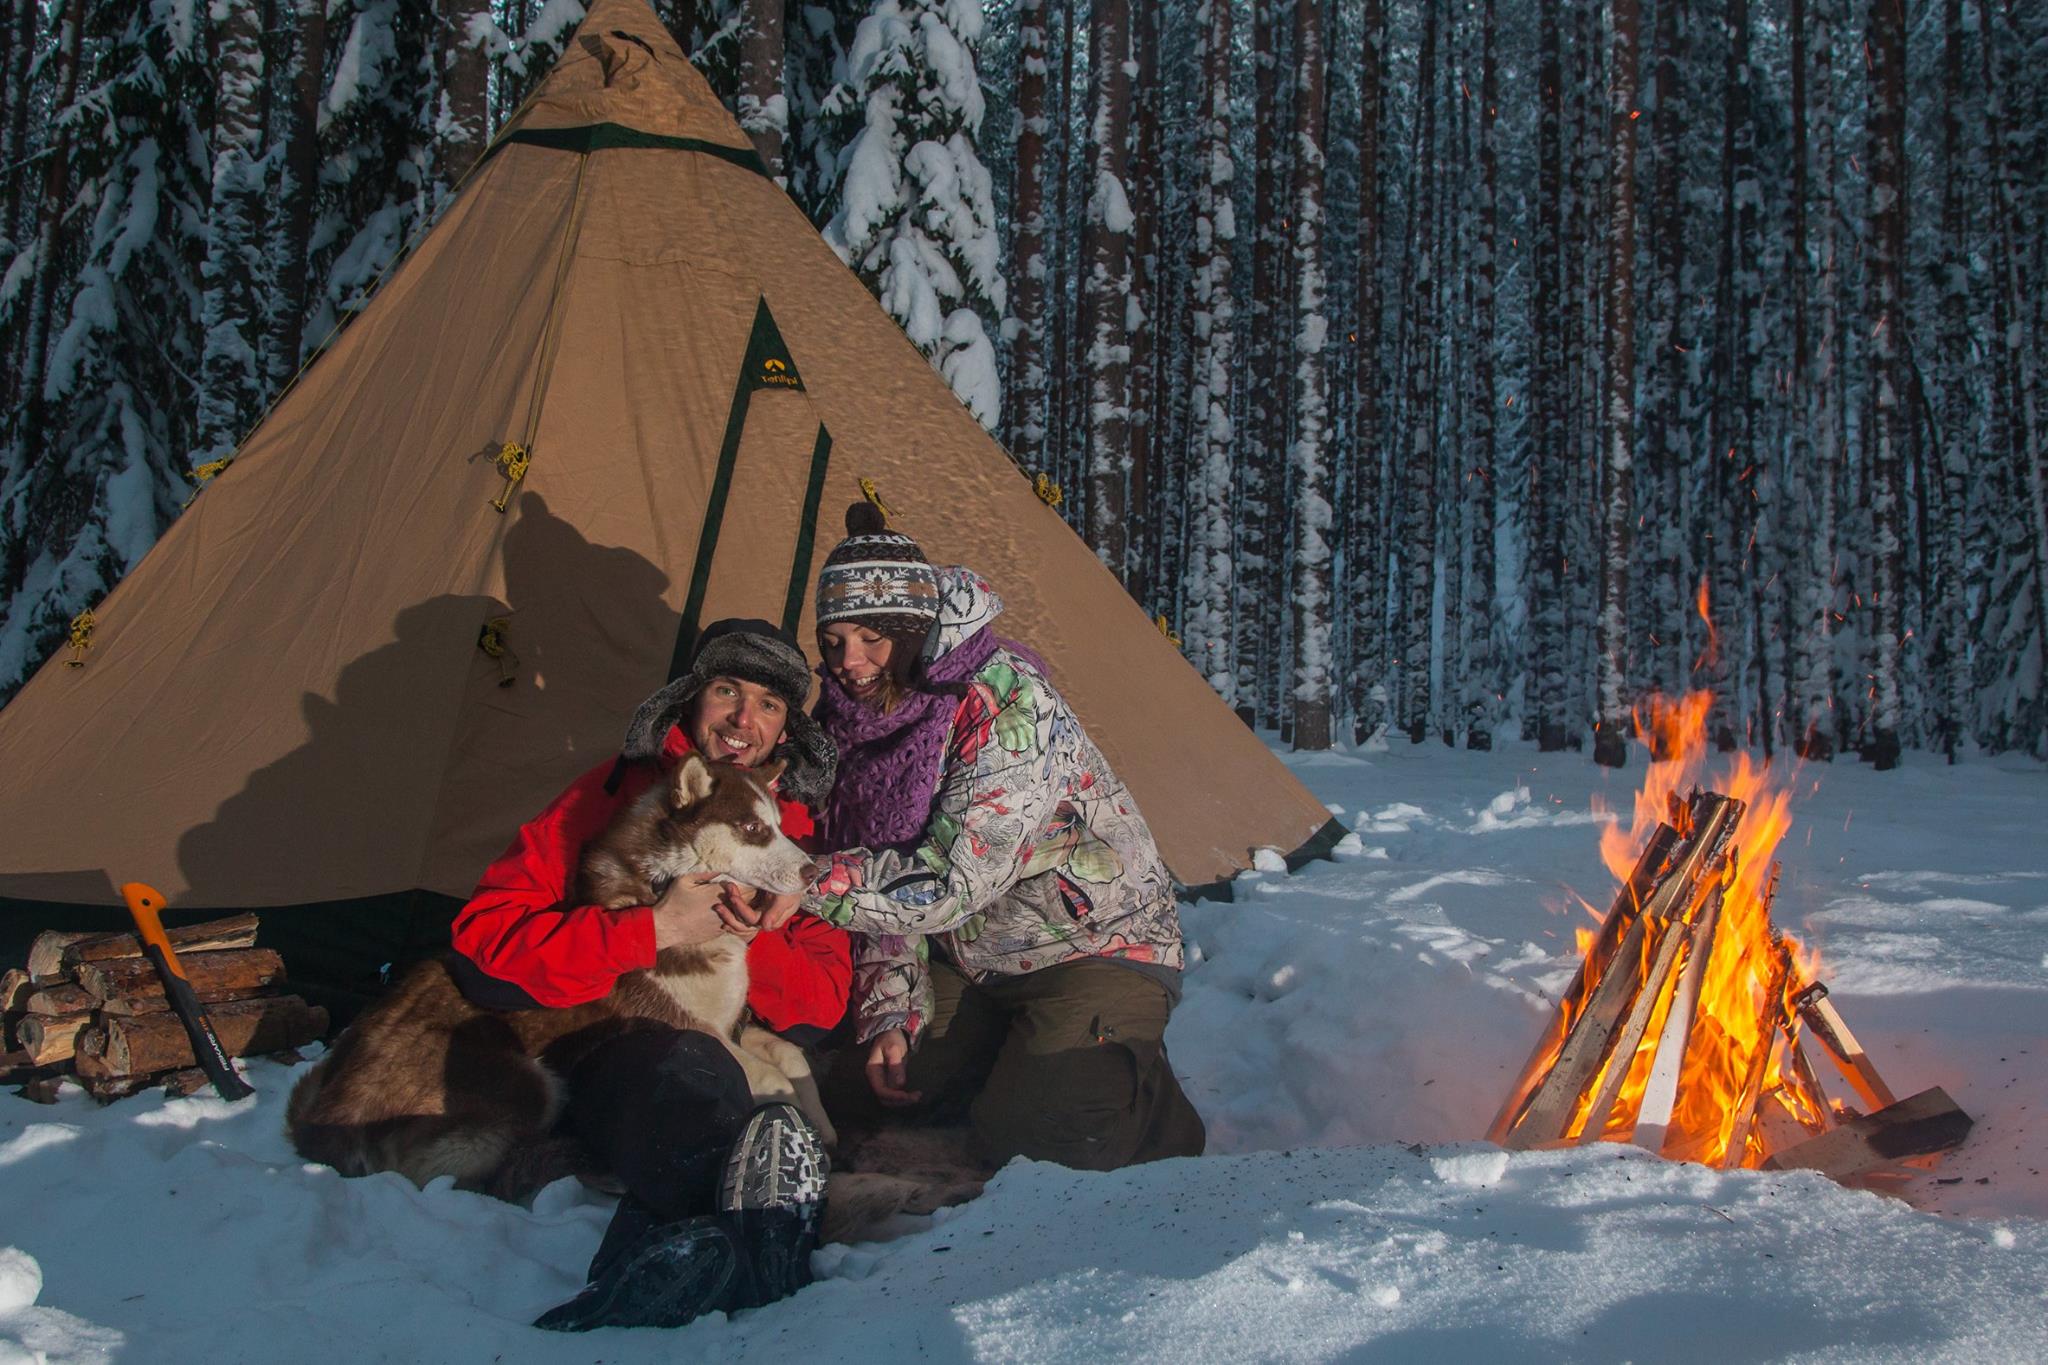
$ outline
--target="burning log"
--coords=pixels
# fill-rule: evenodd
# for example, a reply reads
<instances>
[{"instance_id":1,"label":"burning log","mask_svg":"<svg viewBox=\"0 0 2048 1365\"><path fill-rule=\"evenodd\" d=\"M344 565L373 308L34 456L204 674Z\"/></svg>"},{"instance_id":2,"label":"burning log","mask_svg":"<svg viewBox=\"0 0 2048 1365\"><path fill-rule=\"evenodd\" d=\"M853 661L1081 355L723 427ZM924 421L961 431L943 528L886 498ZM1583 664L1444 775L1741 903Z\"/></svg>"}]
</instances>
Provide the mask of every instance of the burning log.
<instances>
[{"instance_id":1,"label":"burning log","mask_svg":"<svg viewBox=\"0 0 2048 1365\"><path fill-rule=\"evenodd\" d=\"M1868 1115L1848 1117L1834 1130L1776 1152L1763 1162L1764 1169L1814 1169L1841 1181L1914 1158L1946 1152L1963 1142L1974 1122L1940 1087L1933 1087Z\"/></svg>"},{"instance_id":2,"label":"burning log","mask_svg":"<svg viewBox=\"0 0 2048 1365\"><path fill-rule=\"evenodd\" d=\"M1770 924L1778 870L1770 856L1790 824L1787 790L1774 790L1742 754L1735 759L1728 795L1697 791L1680 801L1677 783L1704 754L1705 695L1696 694L1681 706L1651 708L1660 757L1637 800L1633 837L1611 828L1602 845L1610 867L1627 875L1598 931L1585 939L1579 970L1489 1129L1488 1139L1514 1149L1605 1139L1635 1142L1667 1157L1725 1167L1812 1168L1844 1180L1955 1146L1971 1120L1938 1089L1898 1102L1795 944ZM1830 1103L1804 1044L1811 1033L1871 1114Z\"/></svg>"},{"instance_id":3,"label":"burning log","mask_svg":"<svg viewBox=\"0 0 2048 1365\"><path fill-rule=\"evenodd\" d=\"M1685 816L1689 834L1661 825L1636 866L1638 874L1648 871L1648 894L1639 896L1634 874L1602 926L1601 939L1618 928L1621 940L1587 994L1584 990L1595 956L1590 951L1560 1016L1571 1020L1561 1046L1550 1058L1551 1036L1541 1041L1524 1072L1539 1077L1526 1103L1503 1106L1488 1137L1509 1147L1526 1148L1578 1137L1602 1137L1615 1104L1636 1064L1639 1046L1697 920L1715 895L1729 864L1728 846L1744 808L1742 803L1709 793L1695 799ZM1658 850L1668 850L1668 862L1652 861Z\"/></svg>"}]
</instances>

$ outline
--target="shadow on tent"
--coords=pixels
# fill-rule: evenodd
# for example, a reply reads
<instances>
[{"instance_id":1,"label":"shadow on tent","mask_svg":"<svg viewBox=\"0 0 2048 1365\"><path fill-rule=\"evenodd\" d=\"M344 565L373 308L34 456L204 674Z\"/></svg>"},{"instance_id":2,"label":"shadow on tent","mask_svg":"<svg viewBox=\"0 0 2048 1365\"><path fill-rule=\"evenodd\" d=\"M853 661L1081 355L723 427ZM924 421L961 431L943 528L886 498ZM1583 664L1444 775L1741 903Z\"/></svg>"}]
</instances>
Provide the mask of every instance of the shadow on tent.
<instances>
[{"instance_id":1,"label":"shadow on tent","mask_svg":"<svg viewBox=\"0 0 2048 1365\"><path fill-rule=\"evenodd\" d=\"M459 706L518 707L519 767L559 769L558 790L596 760L594 746L616 743L615 735L571 735L558 707L532 705L531 678L565 679L579 669L611 666L613 661L550 656L547 638L526 633L518 639L519 673L512 690L494 687L497 665L479 654L469 676L481 681L458 697L423 697L417 680L446 675L451 638L473 652L480 622L497 614L539 620L567 611L625 621L665 619L668 633L648 655L665 655L678 618L661 600L668 576L638 553L593 544L529 492L504 540L506 602L484 596L442 595L408 606L395 617L393 641L348 663L336 678L332 700L308 691L301 701L309 739L297 749L249 775L245 787L180 838L178 858L190 890L164 918L174 926L253 909L263 917L258 942L282 953L293 990L330 1009L338 1028L406 966L448 946L448 927L461 899L418 887L367 896L254 906L232 892L249 857L290 858L279 837L304 848L335 838L365 840L365 848L391 846L391 829L378 830L374 812L363 823L279 814L306 804L308 792L339 788L372 803L418 729L396 734L387 719L393 705L437 706L449 718L443 732L461 730ZM50 929L100 932L130 927L108 873L95 868L69 875L63 896L49 899L0 898L0 965L20 965L36 933ZM538 813L538 808L502 811L502 840L509 842L518 824ZM434 793L430 811L450 799L488 803L489 793ZM569 637L605 639L607 631L578 623ZM443 767L433 766L429 778L439 784ZM620 713L615 726L622 735L628 716ZM425 845L423 834L400 847Z\"/></svg>"}]
</instances>

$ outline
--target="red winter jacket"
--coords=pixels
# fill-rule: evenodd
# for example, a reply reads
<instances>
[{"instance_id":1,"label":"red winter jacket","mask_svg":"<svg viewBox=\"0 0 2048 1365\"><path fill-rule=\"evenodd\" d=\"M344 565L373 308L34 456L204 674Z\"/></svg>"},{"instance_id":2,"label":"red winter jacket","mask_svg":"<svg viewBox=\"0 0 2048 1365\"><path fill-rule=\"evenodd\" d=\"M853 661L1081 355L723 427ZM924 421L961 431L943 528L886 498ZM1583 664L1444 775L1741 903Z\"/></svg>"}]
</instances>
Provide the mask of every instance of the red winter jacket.
<instances>
[{"instance_id":1,"label":"red winter jacket","mask_svg":"<svg viewBox=\"0 0 2048 1365\"><path fill-rule=\"evenodd\" d=\"M564 904L584 844L604 829L616 812L655 781L655 773L644 763L626 767L614 793L605 790L617 764L609 759L581 776L537 817L520 828L506 852L490 865L452 926L453 947L491 981L490 1003L567 1007L603 997L623 973L654 965L653 911L645 906L613 911L597 906ZM757 934L748 947L749 1005L769 1028L780 1031L803 1025L831 1029L845 1014L852 978L847 932L807 914L797 914L778 932ZM802 804L781 800L782 832L800 842L814 831L812 819ZM679 728L671 726L663 745L663 766L671 766L694 747Z\"/></svg>"}]
</instances>

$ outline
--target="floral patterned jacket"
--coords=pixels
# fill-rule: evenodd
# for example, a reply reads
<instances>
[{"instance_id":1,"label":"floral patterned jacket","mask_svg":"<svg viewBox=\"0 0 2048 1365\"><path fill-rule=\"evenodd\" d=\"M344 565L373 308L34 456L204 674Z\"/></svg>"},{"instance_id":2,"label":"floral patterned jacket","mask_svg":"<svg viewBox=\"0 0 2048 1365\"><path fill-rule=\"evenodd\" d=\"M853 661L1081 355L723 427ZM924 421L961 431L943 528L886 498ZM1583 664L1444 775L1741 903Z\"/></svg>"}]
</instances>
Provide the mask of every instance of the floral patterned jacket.
<instances>
[{"instance_id":1,"label":"floral patterned jacket","mask_svg":"<svg viewBox=\"0 0 2048 1365\"><path fill-rule=\"evenodd\" d=\"M973 678L954 718L932 815L922 842L904 851L848 850L835 854L803 900L803 909L856 932L854 1001L862 1043L890 1028L903 1028L915 1044L930 1013L929 944L936 938L946 959L971 979L1017 975L1071 960L1106 956L1178 971L1184 963L1173 881L1134 802L1064 700L1031 661L1000 647ZM975 574L948 568L940 572L941 614L928 652L939 657L991 623L1002 602Z\"/></svg>"}]
</instances>

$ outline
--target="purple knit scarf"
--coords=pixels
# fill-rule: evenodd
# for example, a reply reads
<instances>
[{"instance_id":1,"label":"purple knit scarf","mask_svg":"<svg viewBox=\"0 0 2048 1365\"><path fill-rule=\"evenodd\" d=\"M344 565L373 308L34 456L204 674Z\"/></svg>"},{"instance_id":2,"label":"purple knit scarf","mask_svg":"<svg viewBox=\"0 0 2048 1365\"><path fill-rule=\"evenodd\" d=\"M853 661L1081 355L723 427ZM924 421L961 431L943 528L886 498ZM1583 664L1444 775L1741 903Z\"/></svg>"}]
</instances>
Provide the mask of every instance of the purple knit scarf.
<instances>
[{"instance_id":1,"label":"purple knit scarf","mask_svg":"<svg viewBox=\"0 0 2048 1365\"><path fill-rule=\"evenodd\" d=\"M850 697L826 669L820 668L821 690L813 713L840 748L838 779L823 811L821 831L828 848L889 848L915 843L925 832L942 773L944 745L968 682L1001 647L1037 664L1037 656L1026 648L998 638L985 626L925 668L920 686L887 714Z\"/></svg>"}]
</instances>

